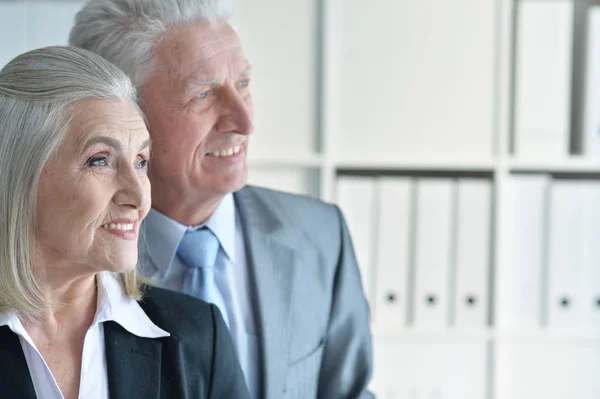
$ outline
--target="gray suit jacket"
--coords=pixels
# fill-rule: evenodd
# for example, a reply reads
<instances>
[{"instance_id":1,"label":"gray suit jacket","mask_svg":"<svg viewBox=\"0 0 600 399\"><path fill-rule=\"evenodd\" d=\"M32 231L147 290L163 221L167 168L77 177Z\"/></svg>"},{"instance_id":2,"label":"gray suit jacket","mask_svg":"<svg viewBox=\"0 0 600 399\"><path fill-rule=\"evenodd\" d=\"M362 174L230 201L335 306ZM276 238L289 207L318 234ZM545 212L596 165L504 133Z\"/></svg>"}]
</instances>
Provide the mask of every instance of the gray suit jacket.
<instances>
[{"instance_id":1,"label":"gray suit jacket","mask_svg":"<svg viewBox=\"0 0 600 399\"><path fill-rule=\"evenodd\" d=\"M262 359L263 397L271 399L288 398L321 398L325 399L370 397L366 390L372 371L372 353L368 310L350 237L343 216L337 207L313 199L249 186L234 194L237 208L241 216L257 311Z\"/></svg>"},{"instance_id":2,"label":"gray suit jacket","mask_svg":"<svg viewBox=\"0 0 600 399\"><path fill-rule=\"evenodd\" d=\"M276 399L303 399L372 398L366 389L372 374L372 350L368 308L348 230L340 210L335 206L313 199L250 186L234 193L235 203L241 217L249 268L251 289L258 331L261 371L261 398Z\"/></svg>"}]
</instances>

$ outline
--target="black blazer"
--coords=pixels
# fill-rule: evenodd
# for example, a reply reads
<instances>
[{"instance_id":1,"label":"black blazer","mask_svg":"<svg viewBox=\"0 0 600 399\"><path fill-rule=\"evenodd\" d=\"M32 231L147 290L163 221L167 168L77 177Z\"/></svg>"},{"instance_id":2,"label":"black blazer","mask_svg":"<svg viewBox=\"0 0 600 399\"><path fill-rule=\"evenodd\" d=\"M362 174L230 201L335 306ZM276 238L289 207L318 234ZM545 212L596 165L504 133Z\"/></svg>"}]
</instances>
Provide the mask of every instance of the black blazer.
<instances>
[{"instance_id":1,"label":"black blazer","mask_svg":"<svg viewBox=\"0 0 600 399\"><path fill-rule=\"evenodd\" d=\"M141 338L131 334L115 322L104 322L104 328L109 394L111 399L154 398L192 399L207 398L250 398L230 335L218 309L196 298L154 287L145 287L145 296L140 304L145 312L156 325L170 333L169 337L155 339ZM18 337L5 325L0 330L0 392L7 397L25 399L36 399L35 391Z\"/></svg>"}]
</instances>

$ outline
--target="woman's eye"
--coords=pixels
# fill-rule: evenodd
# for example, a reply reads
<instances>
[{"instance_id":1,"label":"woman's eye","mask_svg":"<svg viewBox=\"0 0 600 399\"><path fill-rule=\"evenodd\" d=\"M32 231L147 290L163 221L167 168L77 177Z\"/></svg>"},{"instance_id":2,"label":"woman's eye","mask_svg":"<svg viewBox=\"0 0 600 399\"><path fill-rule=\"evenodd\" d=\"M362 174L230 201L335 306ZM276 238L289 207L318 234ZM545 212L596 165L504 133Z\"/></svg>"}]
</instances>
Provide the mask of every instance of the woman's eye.
<instances>
[{"instance_id":1,"label":"woman's eye","mask_svg":"<svg viewBox=\"0 0 600 399\"><path fill-rule=\"evenodd\" d=\"M136 169L147 169L148 167L148 160L142 159L138 161L136 165Z\"/></svg>"},{"instance_id":2,"label":"woman's eye","mask_svg":"<svg viewBox=\"0 0 600 399\"><path fill-rule=\"evenodd\" d=\"M240 80L239 85L241 87L247 87L249 84L249 79L245 79L241 81Z\"/></svg>"},{"instance_id":3,"label":"woman's eye","mask_svg":"<svg viewBox=\"0 0 600 399\"><path fill-rule=\"evenodd\" d=\"M105 157L92 157L87 161L87 165L89 166L104 167L108 166L108 159Z\"/></svg>"},{"instance_id":4,"label":"woman's eye","mask_svg":"<svg viewBox=\"0 0 600 399\"><path fill-rule=\"evenodd\" d=\"M207 97L210 91L211 90L207 90L197 95L198 98L203 99Z\"/></svg>"}]
</instances>

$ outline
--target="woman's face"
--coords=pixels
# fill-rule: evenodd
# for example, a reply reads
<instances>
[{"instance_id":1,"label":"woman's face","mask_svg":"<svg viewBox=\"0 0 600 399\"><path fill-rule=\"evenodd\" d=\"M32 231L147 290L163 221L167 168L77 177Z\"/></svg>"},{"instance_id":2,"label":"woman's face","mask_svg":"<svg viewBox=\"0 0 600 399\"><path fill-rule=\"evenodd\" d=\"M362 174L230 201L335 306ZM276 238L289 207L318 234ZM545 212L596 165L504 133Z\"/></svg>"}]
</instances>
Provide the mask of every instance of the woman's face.
<instances>
[{"instance_id":1,"label":"woman's face","mask_svg":"<svg viewBox=\"0 0 600 399\"><path fill-rule=\"evenodd\" d=\"M149 137L144 122L134 107L127 102L121 102L93 99L82 102L73 108L73 118L64 142L55 156L51 157L40 177L37 199L37 226L35 266L38 271L57 273L67 276L74 276L102 271L121 272L133 269L137 262L137 242L140 223L147 214L150 206L150 186L147 174L149 151Z\"/></svg>"}]
</instances>

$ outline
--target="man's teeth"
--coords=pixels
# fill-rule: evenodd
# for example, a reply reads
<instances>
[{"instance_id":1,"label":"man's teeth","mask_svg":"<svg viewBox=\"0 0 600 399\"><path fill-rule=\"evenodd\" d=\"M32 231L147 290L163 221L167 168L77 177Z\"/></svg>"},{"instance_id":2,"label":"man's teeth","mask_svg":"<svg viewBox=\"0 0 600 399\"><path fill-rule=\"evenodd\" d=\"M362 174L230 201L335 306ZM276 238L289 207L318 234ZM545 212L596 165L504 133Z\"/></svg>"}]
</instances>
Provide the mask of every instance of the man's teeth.
<instances>
[{"instance_id":1,"label":"man's teeth","mask_svg":"<svg viewBox=\"0 0 600 399\"><path fill-rule=\"evenodd\" d=\"M230 156L236 154L240 152L241 148L240 146L235 147L220 151L215 151L210 153L209 155L216 157L226 156Z\"/></svg>"},{"instance_id":2,"label":"man's teeth","mask_svg":"<svg viewBox=\"0 0 600 399\"><path fill-rule=\"evenodd\" d=\"M100 227L102 227L107 229L126 230L133 230L134 225L133 223L129 224L114 224L110 223L112 224L105 224Z\"/></svg>"}]
</instances>

